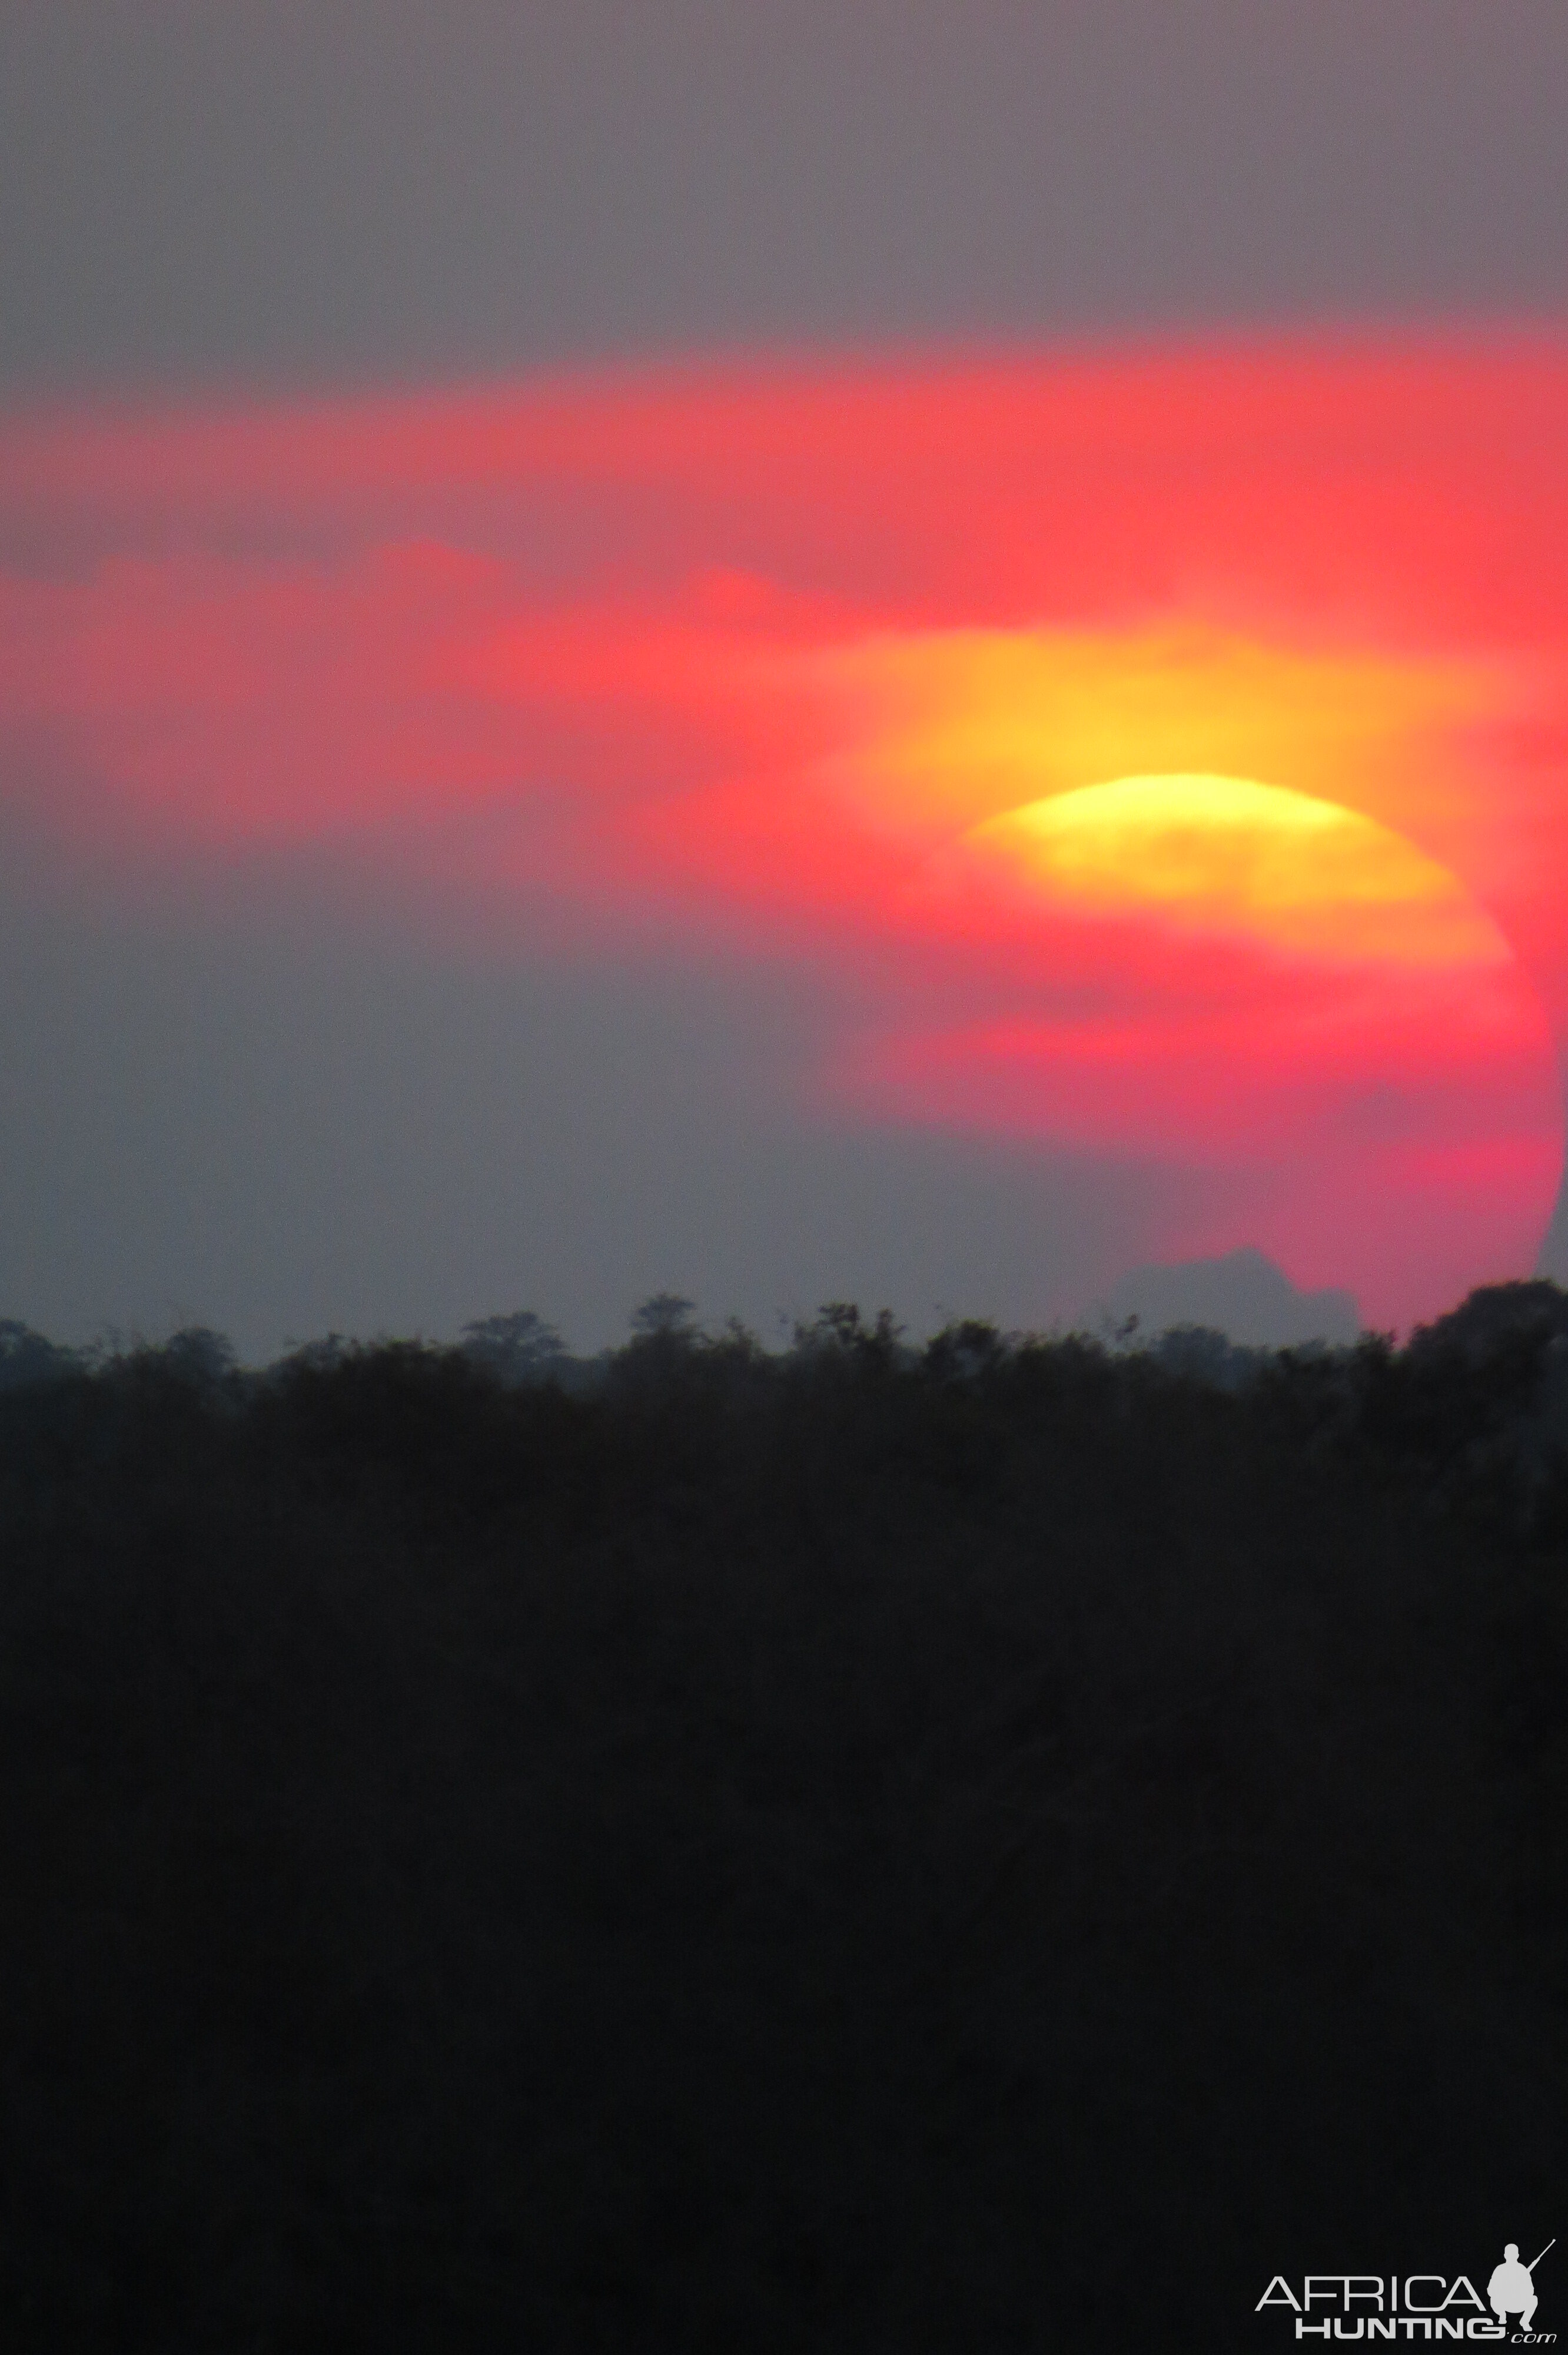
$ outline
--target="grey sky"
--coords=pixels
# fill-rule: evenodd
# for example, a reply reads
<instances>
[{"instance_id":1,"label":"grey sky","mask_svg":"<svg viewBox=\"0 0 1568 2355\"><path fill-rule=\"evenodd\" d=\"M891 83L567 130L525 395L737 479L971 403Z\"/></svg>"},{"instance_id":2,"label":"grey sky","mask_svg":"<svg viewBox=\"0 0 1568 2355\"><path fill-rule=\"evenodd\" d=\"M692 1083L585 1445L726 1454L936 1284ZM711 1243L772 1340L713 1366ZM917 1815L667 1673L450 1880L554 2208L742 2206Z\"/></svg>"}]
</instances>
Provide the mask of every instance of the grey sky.
<instances>
[{"instance_id":1,"label":"grey sky","mask_svg":"<svg viewBox=\"0 0 1568 2355\"><path fill-rule=\"evenodd\" d=\"M967 333L1033 336L1221 320L1552 311L1568 295L1568 10L1560 0L3 0L0 28L0 385L20 389L151 378L420 376L648 348Z\"/></svg>"},{"instance_id":2,"label":"grey sky","mask_svg":"<svg viewBox=\"0 0 1568 2355\"><path fill-rule=\"evenodd\" d=\"M416 380L644 352L971 336L1032 339L1252 322L1563 314L1568 308L1568 5L1562 0L0 0L0 402L160 386ZM1120 1189L1161 1180L1044 1163L991 1147L789 1127L768 1082L801 1003L676 970L571 974L423 956L372 894L352 923L304 877L256 886L228 911L167 898L132 915L80 892L7 834L0 903L0 1309L74 1338L102 1326L217 1322L254 1353L323 1327L453 1330L463 1317L529 1304L585 1346L610 1337L635 1298L666 1284L760 1322L846 1294L927 1320L944 1309L1033 1321L1113 1282Z\"/></svg>"},{"instance_id":3,"label":"grey sky","mask_svg":"<svg viewBox=\"0 0 1568 2355\"><path fill-rule=\"evenodd\" d=\"M371 908L350 916L302 879L244 881L198 910L172 893L118 912L12 860L0 904L0 1310L72 1341L111 1327L158 1335L188 1321L217 1324L256 1359L324 1330L445 1333L501 1305L533 1305L585 1348L620 1337L632 1304L666 1286L694 1296L710 1318L738 1313L769 1338L832 1296L892 1304L927 1330L952 1313L1041 1325L1116 1273L1118 1229L1170 1176L1044 1159L1026 1149L801 1124L779 1082L813 1018L809 983L661 961L597 968L419 952Z\"/></svg>"}]
</instances>

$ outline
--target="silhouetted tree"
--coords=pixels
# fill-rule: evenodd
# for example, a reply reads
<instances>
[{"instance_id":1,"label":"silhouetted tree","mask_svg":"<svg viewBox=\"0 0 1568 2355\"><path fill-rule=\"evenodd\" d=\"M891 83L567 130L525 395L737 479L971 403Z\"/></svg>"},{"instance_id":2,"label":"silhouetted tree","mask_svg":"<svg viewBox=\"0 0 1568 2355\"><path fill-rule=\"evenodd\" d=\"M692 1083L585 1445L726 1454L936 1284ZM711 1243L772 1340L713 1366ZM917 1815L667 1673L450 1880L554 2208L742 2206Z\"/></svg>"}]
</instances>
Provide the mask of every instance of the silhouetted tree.
<instances>
[{"instance_id":1,"label":"silhouetted tree","mask_svg":"<svg viewBox=\"0 0 1568 2355\"><path fill-rule=\"evenodd\" d=\"M77 1353L60 1348L25 1324L14 1319L0 1319L0 1390L26 1387L75 1371L82 1362Z\"/></svg>"},{"instance_id":2,"label":"silhouetted tree","mask_svg":"<svg viewBox=\"0 0 1568 2355\"><path fill-rule=\"evenodd\" d=\"M470 1322L461 1328L464 1354L505 1382L518 1384L548 1379L561 1369L567 1354L560 1332L533 1311L524 1310Z\"/></svg>"},{"instance_id":3,"label":"silhouetted tree","mask_svg":"<svg viewBox=\"0 0 1568 2355\"><path fill-rule=\"evenodd\" d=\"M660 1292L647 1298L632 1311L629 1323L633 1335L641 1338L668 1340L690 1335L694 1327L695 1304L688 1298L667 1292Z\"/></svg>"}]
</instances>

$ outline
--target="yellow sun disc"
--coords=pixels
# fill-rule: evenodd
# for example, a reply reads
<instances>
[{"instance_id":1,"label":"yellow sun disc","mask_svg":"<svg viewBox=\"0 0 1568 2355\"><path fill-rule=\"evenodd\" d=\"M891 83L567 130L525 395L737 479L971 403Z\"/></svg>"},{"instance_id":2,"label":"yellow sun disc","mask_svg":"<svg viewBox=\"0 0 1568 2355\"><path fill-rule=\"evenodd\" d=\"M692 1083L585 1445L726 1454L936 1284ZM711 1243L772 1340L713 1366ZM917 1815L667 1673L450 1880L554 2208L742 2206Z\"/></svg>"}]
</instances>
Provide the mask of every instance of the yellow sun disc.
<instances>
[{"instance_id":1,"label":"yellow sun disc","mask_svg":"<svg viewBox=\"0 0 1568 2355\"><path fill-rule=\"evenodd\" d=\"M1399 834L1328 800L1249 780L1205 773L1126 777L1040 800L985 822L964 837L970 850L1013 884L1065 909L1087 914L1153 918L1181 931L1242 934L1284 952L1345 960L1449 966L1496 963L1510 954L1495 924L1449 873Z\"/></svg>"}]
</instances>

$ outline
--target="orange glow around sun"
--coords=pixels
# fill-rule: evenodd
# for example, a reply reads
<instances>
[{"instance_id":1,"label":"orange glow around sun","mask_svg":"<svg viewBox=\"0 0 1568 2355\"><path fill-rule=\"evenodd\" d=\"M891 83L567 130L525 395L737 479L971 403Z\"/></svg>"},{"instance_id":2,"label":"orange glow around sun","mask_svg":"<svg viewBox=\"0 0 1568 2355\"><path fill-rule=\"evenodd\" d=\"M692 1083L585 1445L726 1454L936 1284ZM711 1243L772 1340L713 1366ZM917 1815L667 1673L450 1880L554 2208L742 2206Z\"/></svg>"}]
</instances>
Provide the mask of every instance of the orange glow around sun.
<instances>
[{"instance_id":1,"label":"orange glow around sun","mask_svg":"<svg viewBox=\"0 0 1568 2355\"><path fill-rule=\"evenodd\" d=\"M1327 801L1240 778L1183 774L1121 779L1051 796L981 822L933 864L940 887L978 927L1004 908L1021 940L1048 939L1051 952L1006 1009L899 1027L853 1050L837 1081L851 1100L881 1103L889 1114L1032 1139L1051 1149L1224 1167L1229 1204L1287 1265L1335 1265L1363 1292L1411 1280L1444 1231L1508 1249L1520 1202L1549 1203L1561 1161L1560 1095L1553 1043L1538 998L1497 925L1452 875L1387 827Z\"/></svg>"},{"instance_id":2,"label":"orange glow around sun","mask_svg":"<svg viewBox=\"0 0 1568 2355\"><path fill-rule=\"evenodd\" d=\"M1105 355L664 369L440 394L0 421L0 792L12 815L112 893L286 852L384 878L462 954L669 958L796 972L840 1011L814 1064L777 1075L800 1120L930 1128L1167 1175L1127 1261L1261 1245L1301 1284L1349 1284L1373 1322L1404 1324L1533 1262L1562 1167L1560 1057L1568 1002L1568 349L1546 340L1378 346L1303 340Z\"/></svg>"}]
</instances>

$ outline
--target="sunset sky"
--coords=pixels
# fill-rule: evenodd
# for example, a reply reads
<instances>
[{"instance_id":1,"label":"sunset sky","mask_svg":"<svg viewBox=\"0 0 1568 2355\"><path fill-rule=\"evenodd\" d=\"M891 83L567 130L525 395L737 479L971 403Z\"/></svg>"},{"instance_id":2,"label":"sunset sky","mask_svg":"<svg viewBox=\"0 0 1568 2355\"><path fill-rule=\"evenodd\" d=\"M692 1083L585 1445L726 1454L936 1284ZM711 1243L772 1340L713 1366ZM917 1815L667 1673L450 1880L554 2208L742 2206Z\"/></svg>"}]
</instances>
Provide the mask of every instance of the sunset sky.
<instances>
[{"instance_id":1,"label":"sunset sky","mask_svg":"<svg viewBox=\"0 0 1568 2355\"><path fill-rule=\"evenodd\" d=\"M1485 1281L1568 1263L1557 1228L1568 986L1568 185L1542 92L1568 72L1561 9L1429 5L1365 7L980 10L972 45L940 8L662 12L657 40L629 12L455 8L438 59L419 11L324 6L301 39L278 8L152 6L135 40L107 6L5 11L7 251L0 279L1 1309L60 1336L210 1321L257 1354L326 1328L452 1333L465 1317L527 1305L593 1346L660 1286L774 1330L830 1297L1034 1325L1088 1315L1129 1268L1258 1247L1302 1288L1348 1287L1368 1323L1404 1328Z\"/></svg>"}]
</instances>

